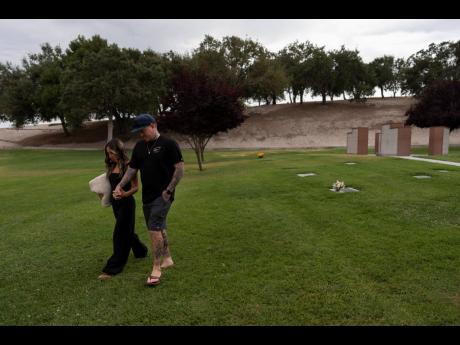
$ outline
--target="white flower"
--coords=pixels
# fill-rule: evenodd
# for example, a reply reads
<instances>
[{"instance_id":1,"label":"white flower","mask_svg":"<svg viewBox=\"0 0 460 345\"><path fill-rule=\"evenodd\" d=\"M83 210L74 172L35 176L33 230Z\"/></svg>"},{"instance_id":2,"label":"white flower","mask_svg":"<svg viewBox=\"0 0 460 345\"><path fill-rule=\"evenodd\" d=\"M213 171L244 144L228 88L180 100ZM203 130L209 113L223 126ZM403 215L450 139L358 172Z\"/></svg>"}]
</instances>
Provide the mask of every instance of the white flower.
<instances>
[{"instance_id":1,"label":"white flower","mask_svg":"<svg viewBox=\"0 0 460 345\"><path fill-rule=\"evenodd\" d=\"M339 191L345 188L345 185L343 181L341 181L337 180L332 186L335 191Z\"/></svg>"}]
</instances>

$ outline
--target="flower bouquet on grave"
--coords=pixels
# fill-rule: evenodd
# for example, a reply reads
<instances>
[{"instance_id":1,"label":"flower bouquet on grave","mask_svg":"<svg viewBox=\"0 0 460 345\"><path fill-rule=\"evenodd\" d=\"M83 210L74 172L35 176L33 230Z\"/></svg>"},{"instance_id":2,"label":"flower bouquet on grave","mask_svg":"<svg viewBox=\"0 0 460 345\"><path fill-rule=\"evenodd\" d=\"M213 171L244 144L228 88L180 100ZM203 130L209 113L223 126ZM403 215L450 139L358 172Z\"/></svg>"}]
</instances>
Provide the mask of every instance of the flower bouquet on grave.
<instances>
[{"instance_id":1,"label":"flower bouquet on grave","mask_svg":"<svg viewBox=\"0 0 460 345\"><path fill-rule=\"evenodd\" d=\"M341 181L337 180L334 184L333 182L332 189L336 192L340 192L344 190L345 189L345 185L343 181Z\"/></svg>"}]
</instances>

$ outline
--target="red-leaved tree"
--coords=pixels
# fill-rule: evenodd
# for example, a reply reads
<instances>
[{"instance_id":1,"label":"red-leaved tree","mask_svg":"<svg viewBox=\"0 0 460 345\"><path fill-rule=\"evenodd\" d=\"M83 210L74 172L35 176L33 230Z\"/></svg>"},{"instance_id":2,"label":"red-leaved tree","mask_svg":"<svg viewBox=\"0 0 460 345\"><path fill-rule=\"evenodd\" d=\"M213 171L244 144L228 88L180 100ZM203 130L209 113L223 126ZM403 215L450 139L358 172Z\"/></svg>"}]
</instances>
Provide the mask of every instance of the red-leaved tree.
<instances>
[{"instance_id":1,"label":"red-leaved tree","mask_svg":"<svg viewBox=\"0 0 460 345\"><path fill-rule=\"evenodd\" d=\"M407 116L406 125L414 125L422 128L436 126L441 126L448 127L451 131L460 127L460 81L450 81L443 80L436 81L427 86L420 96L419 102L411 106L405 115Z\"/></svg>"},{"instance_id":2,"label":"red-leaved tree","mask_svg":"<svg viewBox=\"0 0 460 345\"><path fill-rule=\"evenodd\" d=\"M183 64L175 70L171 76L167 93L162 101L163 109L159 115L159 127L173 131L183 136L186 141L196 153L199 169L203 171L204 153L206 145L213 136L220 132L225 132L240 125L244 120L244 105L241 98L243 95L242 90L234 86L225 78L209 72L206 65L197 66L188 64Z\"/></svg>"}]
</instances>

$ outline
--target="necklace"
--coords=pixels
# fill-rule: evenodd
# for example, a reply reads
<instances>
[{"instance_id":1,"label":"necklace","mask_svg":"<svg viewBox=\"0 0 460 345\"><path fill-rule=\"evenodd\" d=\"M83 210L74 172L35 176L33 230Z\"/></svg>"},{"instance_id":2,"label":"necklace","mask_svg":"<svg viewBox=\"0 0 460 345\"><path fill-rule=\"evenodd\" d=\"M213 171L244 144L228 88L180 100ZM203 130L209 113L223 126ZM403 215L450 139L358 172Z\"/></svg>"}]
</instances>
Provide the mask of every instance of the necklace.
<instances>
[{"instance_id":1,"label":"necklace","mask_svg":"<svg viewBox=\"0 0 460 345\"><path fill-rule=\"evenodd\" d=\"M150 156L150 154L153 150L153 148L155 145L157 141L160 136L159 134L155 140L154 140L152 145L150 149L149 150L149 146L147 142L146 144L148 153Z\"/></svg>"}]
</instances>

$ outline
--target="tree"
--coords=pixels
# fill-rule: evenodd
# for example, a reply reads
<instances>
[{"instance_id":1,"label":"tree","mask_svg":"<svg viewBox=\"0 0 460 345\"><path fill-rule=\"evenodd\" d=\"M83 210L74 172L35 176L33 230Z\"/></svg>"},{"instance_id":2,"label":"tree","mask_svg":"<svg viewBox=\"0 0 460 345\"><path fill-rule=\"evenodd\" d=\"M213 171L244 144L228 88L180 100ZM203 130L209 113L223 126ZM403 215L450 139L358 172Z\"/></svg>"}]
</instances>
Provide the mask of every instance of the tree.
<instances>
[{"instance_id":1,"label":"tree","mask_svg":"<svg viewBox=\"0 0 460 345\"><path fill-rule=\"evenodd\" d=\"M2 114L2 119L12 122L17 129L29 123L36 123L38 118L33 105L32 95L34 91L34 85L25 71L21 68L12 66L9 62L5 65L0 65L0 114Z\"/></svg>"},{"instance_id":2,"label":"tree","mask_svg":"<svg viewBox=\"0 0 460 345\"><path fill-rule=\"evenodd\" d=\"M256 60L260 57L268 54L268 50L259 43L251 39L244 39L234 36L227 36L222 39L222 47L225 59L226 60L231 71L236 75L240 85L244 84L247 79L247 74L249 69Z\"/></svg>"},{"instance_id":3,"label":"tree","mask_svg":"<svg viewBox=\"0 0 460 345\"><path fill-rule=\"evenodd\" d=\"M159 124L160 128L171 130L184 136L187 142L196 154L199 169L203 171L204 153L206 145L215 134L227 131L240 125L244 120L243 112L244 106L241 100L242 91L233 85L228 80L213 75L209 75L207 70L202 66L198 66L186 61L176 65L176 69L168 84L167 93L162 102L164 108L159 117Z\"/></svg>"},{"instance_id":4,"label":"tree","mask_svg":"<svg viewBox=\"0 0 460 345\"><path fill-rule=\"evenodd\" d=\"M119 132L126 131L129 118L141 112L157 113L160 108L159 99L164 90L164 73L162 65L162 57L150 50L142 53L135 49L121 49L115 44L109 45L106 40L94 35L90 40L80 36L75 40L71 42L64 58L65 70L63 77L63 104L72 116L73 124L77 126L92 115L99 119L108 117L108 141L112 136L112 122L114 118Z\"/></svg>"},{"instance_id":5,"label":"tree","mask_svg":"<svg viewBox=\"0 0 460 345\"><path fill-rule=\"evenodd\" d=\"M366 97L374 94L374 88L376 84L375 76L371 67L363 62L357 50L351 51L346 49L342 45L341 50L332 52L331 55L333 59L337 64L336 71L337 69L336 86L337 90L343 90L345 96L345 92L352 95L353 97L351 101L360 102L366 101Z\"/></svg>"},{"instance_id":6,"label":"tree","mask_svg":"<svg viewBox=\"0 0 460 345\"><path fill-rule=\"evenodd\" d=\"M209 41L206 46L206 48L202 48L204 43L202 42L199 49L194 50L193 56L185 55L181 57L176 55L170 62L178 66L186 62L195 66L193 68L203 69L207 71L207 75L214 77L221 77L227 79L231 84L245 89L247 93L246 74L238 76L229 66L229 63L226 58L222 47L222 43L213 39L212 37L206 36L205 42ZM217 44L220 48L218 50L214 49ZM212 48L208 48L209 44ZM239 74L242 74L241 70Z\"/></svg>"},{"instance_id":7,"label":"tree","mask_svg":"<svg viewBox=\"0 0 460 345\"><path fill-rule=\"evenodd\" d=\"M234 36L226 36L220 41L207 34L204 39L200 44L198 48L193 52L194 56L206 56L210 61L214 61L220 70L222 71L222 60L225 64L226 73L230 73L231 77L229 82L236 87L242 90L244 99L252 98L248 84L248 73L251 67L258 58L268 54L268 50L259 43L251 39L244 39ZM212 69L208 72L212 74Z\"/></svg>"},{"instance_id":8,"label":"tree","mask_svg":"<svg viewBox=\"0 0 460 345\"><path fill-rule=\"evenodd\" d=\"M403 95L406 92L402 89L403 79L403 75L405 67L405 60L401 58L397 58L394 62L392 68L392 78L389 83L388 86L388 91L389 89L393 93L393 97L396 97L396 93L399 89Z\"/></svg>"},{"instance_id":9,"label":"tree","mask_svg":"<svg viewBox=\"0 0 460 345\"><path fill-rule=\"evenodd\" d=\"M452 58L451 65L452 65L451 70L452 80L460 80L460 39L459 41L450 43L450 49L452 54Z\"/></svg>"},{"instance_id":10,"label":"tree","mask_svg":"<svg viewBox=\"0 0 460 345\"><path fill-rule=\"evenodd\" d=\"M285 69L289 84L287 90L290 98L292 92L292 97L291 102L296 103L297 96L300 96L300 103L303 104L303 96L308 87L307 83L308 77L308 69L305 62L309 59L313 51L314 47L309 41L302 43L295 41L279 51L278 56L280 62Z\"/></svg>"},{"instance_id":11,"label":"tree","mask_svg":"<svg viewBox=\"0 0 460 345\"><path fill-rule=\"evenodd\" d=\"M404 78L403 89L417 97L421 94L424 88L436 80L459 80L460 74L460 66L459 62L460 56L460 41L455 42L442 42L438 44L431 43L427 49L421 50L409 57L407 61L407 65L404 71Z\"/></svg>"},{"instance_id":12,"label":"tree","mask_svg":"<svg viewBox=\"0 0 460 345\"><path fill-rule=\"evenodd\" d=\"M412 105L405 115L407 116L406 125L415 125L422 128L437 126L441 126L448 127L452 131L460 127L460 81L451 81L442 80L435 81L425 88L420 96L418 103Z\"/></svg>"},{"instance_id":13,"label":"tree","mask_svg":"<svg viewBox=\"0 0 460 345\"><path fill-rule=\"evenodd\" d=\"M284 92L288 84L288 80L283 67L278 59L273 56L260 56L254 63L248 71L248 87L253 98L259 101L260 106L260 99L265 99L267 105L270 104L271 99L272 104L276 104L276 101L284 99Z\"/></svg>"},{"instance_id":14,"label":"tree","mask_svg":"<svg viewBox=\"0 0 460 345\"><path fill-rule=\"evenodd\" d=\"M62 51L59 46L52 48L47 42L41 46L41 52L37 54L29 54L29 58L22 61L26 72L29 76L34 86L33 92L31 96L34 107L37 114L42 121L51 121L56 118L60 120L65 136L70 135L62 103L61 78L64 70L62 60Z\"/></svg>"},{"instance_id":15,"label":"tree","mask_svg":"<svg viewBox=\"0 0 460 345\"><path fill-rule=\"evenodd\" d=\"M6 88L8 78L8 70L7 66L1 63L0 64L0 121L7 121L8 119L7 115L3 112L5 112L5 107L2 103L5 96Z\"/></svg>"},{"instance_id":16,"label":"tree","mask_svg":"<svg viewBox=\"0 0 460 345\"><path fill-rule=\"evenodd\" d=\"M87 39L83 36L78 36L75 40L71 41L64 57L64 65L65 69L62 79L62 106L68 114L70 124L73 128L80 127L84 120L89 120L92 114L99 118L107 117L106 109L111 99L111 82L102 83L101 75L107 72L108 68L98 61L98 55L101 50L108 48L107 41L98 36L94 36L90 39ZM112 115L109 116L108 137L112 136L111 129ZM100 94L105 94L108 100L100 99L105 97ZM115 73L114 66L112 66L112 73Z\"/></svg>"},{"instance_id":17,"label":"tree","mask_svg":"<svg viewBox=\"0 0 460 345\"><path fill-rule=\"evenodd\" d=\"M384 90L389 89L391 81L394 79L393 74L394 57L385 55L383 57L379 57L374 59L370 64L370 68L371 68L375 76L375 81L377 85L381 91L381 97L384 98Z\"/></svg>"},{"instance_id":18,"label":"tree","mask_svg":"<svg viewBox=\"0 0 460 345\"><path fill-rule=\"evenodd\" d=\"M334 50L329 53L333 61L333 65L334 87L335 91L339 94L343 94L344 101L346 99L345 92L353 89L352 82L353 84L353 74L357 70L356 66L361 64L358 50L347 50L345 46L341 46L340 50Z\"/></svg>"},{"instance_id":19,"label":"tree","mask_svg":"<svg viewBox=\"0 0 460 345\"><path fill-rule=\"evenodd\" d=\"M375 91L374 89L376 85L375 76L373 73L372 69L368 64L361 62L355 66L356 68L355 72L353 75L351 83L351 88L350 92L353 96L353 101L358 102L365 102L368 96L372 96Z\"/></svg>"},{"instance_id":20,"label":"tree","mask_svg":"<svg viewBox=\"0 0 460 345\"><path fill-rule=\"evenodd\" d=\"M161 110L160 98L165 92L166 75L164 61L161 55L151 50L147 50L142 52L136 49L122 49L122 55L126 56L128 68L125 71L126 73L124 77L125 87L122 89L123 93L119 99L121 105L120 108L124 110L125 114L134 114L144 112L156 114Z\"/></svg>"},{"instance_id":21,"label":"tree","mask_svg":"<svg viewBox=\"0 0 460 345\"><path fill-rule=\"evenodd\" d=\"M308 84L312 91L313 96L320 95L322 96L322 104L325 105L326 103L326 96L332 91L333 85L333 61L330 55L329 55L324 51L324 47L319 48L314 48L311 58L307 61L308 67L308 72L310 79L308 80Z\"/></svg>"}]
</instances>

